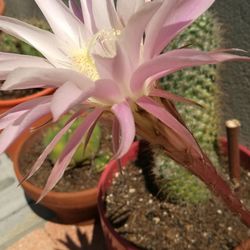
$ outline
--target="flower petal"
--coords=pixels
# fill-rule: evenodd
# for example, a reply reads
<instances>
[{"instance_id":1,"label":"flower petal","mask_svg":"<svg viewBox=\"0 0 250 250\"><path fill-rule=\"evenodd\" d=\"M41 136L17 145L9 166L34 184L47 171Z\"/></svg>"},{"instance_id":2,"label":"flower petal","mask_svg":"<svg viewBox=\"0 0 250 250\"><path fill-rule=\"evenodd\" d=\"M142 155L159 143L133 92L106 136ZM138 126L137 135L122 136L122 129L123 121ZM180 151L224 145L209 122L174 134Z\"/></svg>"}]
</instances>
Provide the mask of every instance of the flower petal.
<instances>
[{"instance_id":1,"label":"flower petal","mask_svg":"<svg viewBox=\"0 0 250 250\"><path fill-rule=\"evenodd\" d=\"M132 91L137 92L142 91L145 86L145 81L150 77L150 81L156 80L166 75L176 72L176 71L184 68L203 65L208 64L216 64L220 62L227 61L237 60L242 61L250 61L250 58L241 56L224 53L210 52L205 52L194 49L177 49L163 54L143 64L136 70L132 76L131 83L131 87Z\"/></svg>"},{"instance_id":2,"label":"flower petal","mask_svg":"<svg viewBox=\"0 0 250 250\"><path fill-rule=\"evenodd\" d=\"M83 20L83 15L81 7L76 0L69 0L69 7L73 14L77 17L83 22L84 18Z\"/></svg>"},{"instance_id":3,"label":"flower petal","mask_svg":"<svg viewBox=\"0 0 250 250\"><path fill-rule=\"evenodd\" d=\"M41 100L41 102L35 106L32 110L18 118L15 122L11 124L1 132L0 137L0 153L3 153L18 136L26 129L30 127L33 123L34 122L45 115L50 113L50 103L51 97L49 96L46 98Z\"/></svg>"},{"instance_id":4,"label":"flower petal","mask_svg":"<svg viewBox=\"0 0 250 250\"><path fill-rule=\"evenodd\" d=\"M69 81L75 84L80 88L84 88L85 85L95 84L91 80L87 78L83 75L75 71L66 69L62 69L54 68L50 69L32 68L18 68L8 75L7 79L3 85L1 89L3 90L22 89L34 88L47 87L58 87L62 86L65 82Z\"/></svg>"},{"instance_id":5,"label":"flower petal","mask_svg":"<svg viewBox=\"0 0 250 250\"><path fill-rule=\"evenodd\" d=\"M162 28L177 23L182 23L183 21L183 26L177 27L176 25L176 29L172 29L172 33L169 33L169 39L171 39L175 36L189 24L190 24L208 9L212 5L215 0L178 0L180 1L172 0L164 1L162 6L157 13L152 21L149 25L146 34L145 44L144 51L144 57L146 60L152 58L154 54L155 47L157 46L158 40L159 35L161 34ZM188 20L190 22L185 24Z\"/></svg>"},{"instance_id":6,"label":"flower petal","mask_svg":"<svg viewBox=\"0 0 250 250\"><path fill-rule=\"evenodd\" d=\"M142 7L145 2L145 0L135 0L131 1L125 0L117 0L117 11L121 20L122 20L124 26L126 25L131 16L137 12L140 8L141 7Z\"/></svg>"},{"instance_id":7,"label":"flower petal","mask_svg":"<svg viewBox=\"0 0 250 250\"><path fill-rule=\"evenodd\" d=\"M23 179L20 183L20 184L24 181L28 179L36 173L40 168L43 163L47 157L53 150L64 134L68 131L75 121L80 114L81 113L77 112L68 120L64 126L55 136L52 140L39 157L34 164L29 172Z\"/></svg>"},{"instance_id":8,"label":"flower petal","mask_svg":"<svg viewBox=\"0 0 250 250\"><path fill-rule=\"evenodd\" d=\"M111 104L123 101L124 98L123 97L117 85L113 80L107 79L100 79L95 82L96 86L95 90L92 96L94 98L102 102L107 104Z\"/></svg>"},{"instance_id":9,"label":"flower petal","mask_svg":"<svg viewBox=\"0 0 250 250\"><path fill-rule=\"evenodd\" d=\"M5 32L16 37L17 38L26 42L35 48L43 54L49 61L55 65L60 66L60 62L70 62L67 56L62 50L62 42L57 40L55 36L51 33L20 21L10 17L0 16L0 30Z\"/></svg>"},{"instance_id":10,"label":"flower petal","mask_svg":"<svg viewBox=\"0 0 250 250\"><path fill-rule=\"evenodd\" d=\"M115 82L116 82L122 92L123 93L127 93L127 95L130 88L129 83L130 76L132 72L131 64L129 58L128 59L128 54L125 49L118 44L117 43L116 51L116 55L112 58L107 58L97 55L93 55L98 72L101 78L107 79L111 79Z\"/></svg>"},{"instance_id":11,"label":"flower petal","mask_svg":"<svg viewBox=\"0 0 250 250\"><path fill-rule=\"evenodd\" d=\"M21 67L30 67L49 68L53 68L53 67L46 59L38 57L32 56L23 55L8 53L0 53L0 80L5 80L7 76L7 75L15 69Z\"/></svg>"},{"instance_id":12,"label":"flower petal","mask_svg":"<svg viewBox=\"0 0 250 250\"><path fill-rule=\"evenodd\" d=\"M86 27L90 32L91 34L95 34L98 31L96 26L95 23L93 13L92 0L80 0L82 8L83 16L84 19L84 23Z\"/></svg>"},{"instance_id":13,"label":"flower petal","mask_svg":"<svg viewBox=\"0 0 250 250\"><path fill-rule=\"evenodd\" d=\"M151 90L148 95L150 96L154 96L158 97L165 98L172 101L180 102L189 104L196 105L201 107L201 105L195 101L181 96L179 96L165 90L157 89L155 88Z\"/></svg>"},{"instance_id":14,"label":"flower petal","mask_svg":"<svg viewBox=\"0 0 250 250\"><path fill-rule=\"evenodd\" d=\"M78 127L73 134L58 160L52 170L44 189L40 197L37 202L37 203L53 188L63 175L75 152L82 141L83 137L85 134L92 126L98 118L99 118L103 111L102 109L96 109L91 113L90 113Z\"/></svg>"},{"instance_id":15,"label":"flower petal","mask_svg":"<svg viewBox=\"0 0 250 250\"><path fill-rule=\"evenodd\" d=\"M70 46L73 42L75 46L81 46L81 44L79 44L79 38L83 38L87 39L86 34L84 31L85 28L83 24L75 15L71 13L68 7L60 0L35 0L37 4L43 13L53 31L59 38L60 39L66 42L67 42Z\"/></svg>"},{"instance_id":16,"label":"flower petal","mask_svg":"<svg viewBox=\"0 0 250 250\"><path fill-rule=\"evenodd\" d=\"M125 52L126 50L128 57L129 55L130 62L134 67L138 64L141 53L141 48L144 32L145 34L145 29L147 25L152 17L160 7L161 6L161 2L153 1L155 2L151 2L144 4L144 6L137 12L131 17L122 33L120 40L120 43L122 47L123 45Z\"/></svg>"},{"instance_id":17,"label":"flower petal","mask_svg":"<svg viewBox=\"0 0 250 250\"><path fill-rule=\"evenodd\" d=\"M154 101L150 98L146 97L141 97L141 98L137 100L137 104L142 108L152 115L158 119L177 134L181 139L184 143L182 146L180 142L181 147L185 147L182 149L185 150L186 145L188 145L201 155L200 149L197 143L192 135L175 117L162 106Z\"/></svg>"},{"instance_id":18,"label":"flower petal","mask_svg":"<svg viewBox=\"0 0 250 250\"><path fill-rule=\"evenodd\" d=\"M135 135L135 125L133 115L129 105L126 101L122 103L113 105L111 109L114 114L118 120L120 125L121 130L120 133L121 135L119 143L119 147L114 157L115 158L121 158L128 151L130 147L133 142Z\"/></svg>"},{"instance_id":19,"label":"flower petal","mask_svg":"<svg viewBox=\"0 0 250 250\"><path fill-rule=\"evenodd\" d=\"M114 3L112 0L101 0L103 1L97 0L92 0L92 6L93 14L95 21L96 26L98 29L98 30L116 29L121 29L122 27L119 20L118 16L115 10Z\"/></svg>"},{"instance_id":20,"label":"flower petal","mask_svg":"<svg viewBox=\"0 0 250 250\"><path fill-rule=\"evenodd\" d=\"M161 53L165 47L169 44L170 41L176 37L176 35L177 31L181 31L182 30L192 22L192 20L187 20L189 21L180 22L172 24L169 25L162 28L159 34L156 42L152 52L152 57Z\"/></svg>"},{"instance_id":21,"label":"flower petal","mask_svg":"<svg viewBox=\"0 0 250 250\"><path fill-rule=\"evenodd\" d=\"M53 118L54 121L58 120L60 116L61 116L71 109L73 107L78 104L80 104L85 100L91 96L89 95L93 92L94 88L94 85L90 84L89 86L88 84L84 85L84 89L79 88L74 84L70 82L67 82L56 91L53 95L53 97L51 103L51 110Z\"/></svg>"},{"instance_id":22,"label":"flower petal","mask_svg":"<svg viewBox=\"0 0 250 250\"><path fill-rule=\"evenodd\" d=\"M45 100L49 100L47 99L52 97L44 96L44 97L40 97L26 102L20 104L12 108L6 112L0 115L0 130L5 128L14 122L22 116Z\"/></svg>"}]
</instances>

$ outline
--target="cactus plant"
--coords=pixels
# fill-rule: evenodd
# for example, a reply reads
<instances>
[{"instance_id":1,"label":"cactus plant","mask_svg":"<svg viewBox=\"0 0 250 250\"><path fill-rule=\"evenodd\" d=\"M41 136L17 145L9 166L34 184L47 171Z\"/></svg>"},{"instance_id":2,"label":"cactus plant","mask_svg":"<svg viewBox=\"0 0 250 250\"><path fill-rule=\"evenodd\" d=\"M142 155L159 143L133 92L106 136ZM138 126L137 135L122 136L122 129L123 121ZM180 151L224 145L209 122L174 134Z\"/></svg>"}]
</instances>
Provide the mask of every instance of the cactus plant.
<instances>
[{"instance_id":1,"label":"cactus plant","mask_svg":"<svg viewBox=\"0 0 250 250\"><path fill-rule=\"evenodd\" d=\"M163 79L161 83L162 87L176 94L181 95L194 100L204 106L203 110L193 106L182 105L178 103L177 108L188 126L203 149L216 166L218 166L218 159L216 151L216 143L218 131L218 96L219 90L215 83L216 71L215 66L206 65L198 68L191 68L179 71ZM210 197L210 193L203 184L194 176L189 173L183 168L179 166L171 160L163 156L159 156L160 172L164 180L162 189L163 188L170 199L175 201L197 203L205 201ZM206 12L192 25L184 32L177 37L166 49L172 49L187 46L192 46L204 50L211 50L217 48L220 43L219 30L219 25L212 13Z\"/></svg>"},{"instance_id":2,"label":"cactus plant","mask_svg":"<svg viewBox=\"0 0 250 250\"><path fill-rule=\"evenodd\" d=\"M94 167L94 172L101 172L106 164L110 159L110 153L106 152L99 152L100 150L101 139L102 135L101 128L99 124L97 124L94 129L91 137L85 149L84 137L82 142L72 158L68 168L72 168L81 165L85 165L81 163L90 162ZM61 139L50 154L49 158L54 165L61 154L65 146L69 140L76 128L82 123L84 118L82 118L77 120L71 127L62 137ZM58 122L47 128L43 133L43 143L45 147L47 146L54 137L62 128L69 117L68 115L63 116Z\"/></svg>"}]
</instances>

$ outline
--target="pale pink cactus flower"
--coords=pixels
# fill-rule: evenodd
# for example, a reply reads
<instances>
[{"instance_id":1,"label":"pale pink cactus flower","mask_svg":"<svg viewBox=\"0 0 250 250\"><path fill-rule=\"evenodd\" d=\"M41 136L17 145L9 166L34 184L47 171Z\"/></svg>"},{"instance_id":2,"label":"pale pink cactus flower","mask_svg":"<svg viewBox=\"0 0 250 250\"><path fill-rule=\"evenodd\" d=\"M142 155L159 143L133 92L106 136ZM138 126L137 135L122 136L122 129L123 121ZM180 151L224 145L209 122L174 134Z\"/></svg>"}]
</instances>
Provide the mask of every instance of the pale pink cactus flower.
<instances>
[{"instance_id":1,"label":"pale pink cactus flower","mask_svg":"<svg viewBox=\"0 0 250 250\"><path fill-rule=\"evenodd\" d=\"M134 139L136 132L143 137L153 143L162 145L169 156L185 166L204 181L216 194L220 196L233 211L240 213L242 220L250 226L250 216L242 207L240 202L227 185L217 174L209 161L204 155L192 135L181 120L180 116L174 107L173 101L179 101L194 105L192 101L157 88L157 79L185 68L207 64L215 64L225 61L238 60L249 61L249 58L228 53L235 50L221 50L206 52L191 48L182 48L162 53L169 43L182 31L193 22L213 4L214 0L117 0L115 4L113 0L81 0L81 6L74 0L69 0L69 8L60 0L35 0L48 22L53 32L45 31L9 17L0 16L0 29L28 43L41 52L44 58L6 53L0 53L0 74L1 80L5 80L1 90L55 87L55 94L21 104L13 108L1 116L0 129L4 129L0 136L0 153L5 151L16 138L35 121L45 115L51 113L54 121L58 120L61 116L79 104L83 104L83 110L74 113L65 126L55 137L35 163L28 177L35 173L64 133L69 129L73 122L87 110L88 114L76 130L55 165L48 180L41 198L51 190L62 176L73 155L84 136L89 134L102 114L106 112L113 112L113 141L115 152L114 158L119 159L128 151Z\"/></svg>"}]
</instances>

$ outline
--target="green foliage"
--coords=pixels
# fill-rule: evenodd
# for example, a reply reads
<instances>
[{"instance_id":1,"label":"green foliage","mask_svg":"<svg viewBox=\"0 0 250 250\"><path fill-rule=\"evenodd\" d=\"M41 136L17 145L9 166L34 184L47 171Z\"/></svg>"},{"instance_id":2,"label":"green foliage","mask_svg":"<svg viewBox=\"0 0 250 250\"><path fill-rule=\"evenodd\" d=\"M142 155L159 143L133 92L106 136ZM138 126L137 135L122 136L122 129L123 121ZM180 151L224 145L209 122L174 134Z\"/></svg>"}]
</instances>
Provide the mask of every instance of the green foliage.
<instances>
[{"instance_id":1,"label":"green foliage","mask_svg":"<svg viewBox=\"0 0 250 250\"><path fill-rule=\"evenodd\" d=\"M4 52L13 53L23 54L30 55L38 56L42 56L38 51L28 44L14 37L4 33L1 33L0 36L0 51ZM29 23L37 27L42 29L49 30L49 25L45 21L38 19L28 19L30 20L25 20L25 22Z\"/></svg>"},{"instance_id":2,"label":"green foliage","mask_svg":"<svg viewBox=\"0 0 250 250\"><path fill-rule=\"evenodd\" d=\"M216 143L218 131L218 88L215 83L216 71L216 66L207 65L202 67L184 69L166 77L161 84L165 89L174 93L194 100L203 105L203 109L188 105L177 103L176 106L186 123L205 152L215 165L218 165L218 160L216 152ZM208 199L210 193L202 183L194 176L187 172L184 168L179 166L171 160L163 158L161 166L161 174L165 179L163 187L170 199L180 201L196 203L204 201ZM202 16L184 32L177 37L166 49L174 49L189 45L191 47L207 51L218 48L220 43L218 23L211 13L207 12Z\"/></svg>"},{"instance_id":3,"label":"green foliage","mask_svg":"<svg viewBox=\"0 0 250 250\"><path fill-rule=\"evenodd\" d=\"M91 162L95 166L94 169L97 172L101 172L106 164L110 159L110 155L106 152L99 152L100 148L102 134L100 125L97 124L94 129L91 137L86 148L84 150L85 144L84 145L85 137L72 158L71 162L69 167L74 167L85 162ZM84 118L79 118L71 127L62 137L49 156L50 160L55 164L55 163L61 154L69 140L72 135L78 126L83 122ZM52 140L55 136L63 127L66 122L70 116L66 115L59 120L59 121L48 128L46 130L43 134L43 143L46 147Z\"/></svg>"}]
</instances>

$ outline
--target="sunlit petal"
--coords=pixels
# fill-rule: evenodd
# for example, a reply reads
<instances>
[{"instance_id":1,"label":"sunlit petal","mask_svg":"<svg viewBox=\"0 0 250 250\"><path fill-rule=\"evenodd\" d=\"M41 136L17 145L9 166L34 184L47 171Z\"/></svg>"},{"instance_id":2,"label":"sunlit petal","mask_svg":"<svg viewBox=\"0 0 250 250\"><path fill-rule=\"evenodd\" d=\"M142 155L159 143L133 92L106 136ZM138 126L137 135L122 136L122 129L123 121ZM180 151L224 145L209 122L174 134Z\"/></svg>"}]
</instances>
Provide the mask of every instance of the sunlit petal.
<instances>
[{"instance_id":1,"label":"sunlit petal","mask_svg":"<svg viewBox=\"0 0 250 250\"><path fill-rule=\"evenodd\" d=\"M21 67L30 67L49 68L53 68L53 67L46 59L39 57L24 55L15 54L11 53L0 53L0 80L5 80L8 74L14 70L15 69Z\"/></svg>"},{"instance_id":2,"label":"sunlit petal","mask_svg":"<svg viewBox=\"0 0 250 250\"><path fill-rule=\"evenodd\" d=\"M178 23L182 23L182 26L176 26L175 29L172 29L172 33L168 33L169 39L171 39L175 36L189 24L190 24L195 20L211 6L215 0L178 0L180 1L172 0L167 0L169 1L164 1L162 6L154 17L147 30L146 34L144 56L145 60L153 57L155 48L158 42L159 36L161 36L162 28ZM189 21L189 23L185 22Z\"/></svg>"},{"instance_id":3,"label":"sunlit petal","mask_svg":"<svg viewBox=\"0 0 250 250\"><path fill-rule=\"evenodd\" d=\"M103 1L97 0L92 0L92 6L93 14L97 28L100 30L104 29L119 29L122 27L120 23L119 19L114 7L114 2L111 0L101 0Z\"/></svg>"},{"instance_id":4,"label":"sunlit petal","mask_svg":"<svg viewBox=\"0 0 250 250\"><path fill-rule=\"evenodd\" d=\"M131 1L125 0L117 0L117 11L124 25L126 25L131 16L137 12L140 8L141 7L142 7L145 2L145 0L135 0Z\"/></svg>"},{"instance_id":5,"label":"sunlit petal","mask_svg":"<svg viewBox=\"0 0 250 250\"><path fill-rule=\"evenodd\" d=\"M23 179L21 182L21 183L26 180L30 178L32 176L38 171L45 160L52 151L57 144L65 133L67 132L76 120L76 119L79 115L79 113L76 113L67 121L63 128L59 131L48 145L43 152L36 161L29 172Z\"/></svg>"},{"instance_id":6,"label":"sunlit petal","mask_svg":"<svg viewBox=\"0 0 250 250\"><path fill-rule=\"evenodd\" d=\"M41 10L46 18L49 24L53 31L59 38L60 39L64 41L69 42L69 45L73 42L76 47L78 45L80 48L79 39L80 38L86 38L86 33L84 32L85 28L83 24L69 9L61 0L35 0Z\"/></svg>"},{"instance_id":7,"label":"sunlit petal","mask_svg":"<svg viewBox=\"0 0 250 250\"><path fill-rule=\"evenodd\" d=\"M58 120L60 116L64 114L72 108L77 104L81 104L84 101L89 97L90 97L94 89L94 85L92 84L84 84L84 90L83 88L81 89L74 84L70 82L67 82L56 91L53 96L51 103L51 110L54 121Z\"/></svg>"},{"instance_id":8,"label":"sunlit petal","mask_svg":"<svg viewBox=\"0 0 250 250\"><path fill-rule=\"evenodd\" d=\"M31 110L38 105L44 102L44 100L46 101L51 99L51 97L45 96L44 97L40 97L36 99L31 100L24 103L22 103L12 108L4 113L0 115L0 130L7 127L29 111Z\"/></svg>"},{"instance_id":9,"label":"sunlit petal","mask_svg":"<svg viewBox=\"0 0 250 250\"><path fill-rule=\"evenodd\" d=\"M139 67L137 69L134 73L131 80L131 86L132 90L136 92L142 90L146 80L150 77L151 80L156 80L162 77L188 67L198 66L208 64L216 64L220 62L237 60L248 61L250 60L249 57L234 55L226 53L216 52L205 52L194 49L179 49L170 51L158 56L151 60L146 62Z\"/></svg>"},{"instance_id":10,"label":"sunlit petal","mask_svg":"<svg viewBox=\"0 0 250 250\"><path fill-rule=\"evenodd\" d=\"M51 33L20 21L13 18L9 17L0 16L0 30L1 30L22 40L26 42L31 45L43 54L49 61L55 65L60 66L60 62L68 62L69 60L66 54L62 51L61 47L62 43L58 41L56 37Z\"/></svg>"},{"instance_id":11,"label":"sunlit petal","mask_svg":"<svg viewBox=\"0 0 250 250\"><path fill-rule=\"evenodd\" d=\"M124 30L121 36L120 42L125 49L130 59L130 63L133 65L137 65L138 64L141 53L141 48L143 37L145 30L146 27L152 17L155 13L160 7L161 6L161 2L155 1L156 2L151 2L146 4L134 15L130 18L125 29Z\"/></svg>"},{"instance_id":12,"label":"sunlit petal","mask_svg":"<svg viewBox=\"0 0 250 250\"><path fill-rule=\"evenodd\" d=\"M193 100L177 95L174 94L168 91L154 88L149 92L148 96L154 96L158 97L165 98L172 101L186 103L186 104L190 104L194 105L201 106L200 104Z\"/></svg>"},{"instance_id":13,"label":"sunlit petal","mask_svg":"<svg viewBox=\"0 0 250 250\"><path fill-rule=\"evenodd\" d=\"M80 88L84 88L85 85L94 84L92 81L83 75L75 71L64 69L53 68L53 69L29 68L20 68L13 71L8 76L5 82L2 87L3 90L20 89L36 88L45 87L61 87L64 83L69 81L75 84Z\"/></svg>"},{"instance_id":14,"label":"sunlit petal","mask_svg":"<svg viewBox=\"0 0 250 250\"><path fill-rule=\"evenodd\" d=\"M129 105L127 102L122 102L124 103L116 104L112 107L112 111L118 120L119 121L120 129L120 135L119 147L114 157L115 158L119 158L123 156L128 150L133 142L135 135L135 125L133 115Z\"/></svg>"},{"instance_id":15,"label":"sunlit petal","mask_svg":"<svg viewBox=\"0 0 250 250\"><path fill-rule=\"evenodd\" d=\"M42 101L30 111L21 116L1 132L0 137L0 153L3 153L10 145L24 130L28 128L37 120L50 112L50 101L51 97L47 97L47 99L40 100Z\"/></svg>"},{"instance_id":16,"label":"sunlit petal","mask_svg":"<svg viewBox=\"0 0 250 250\"><path fill-rule=\"evenodd\" d=\"M117 84L113 80L107 79L100 79L95 82L96 86L95 91L94 90L92 97L100 101L107 104L111 104L119 102L122 102L124 98Z\"/></svg>"}]
</instances>

